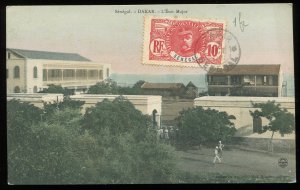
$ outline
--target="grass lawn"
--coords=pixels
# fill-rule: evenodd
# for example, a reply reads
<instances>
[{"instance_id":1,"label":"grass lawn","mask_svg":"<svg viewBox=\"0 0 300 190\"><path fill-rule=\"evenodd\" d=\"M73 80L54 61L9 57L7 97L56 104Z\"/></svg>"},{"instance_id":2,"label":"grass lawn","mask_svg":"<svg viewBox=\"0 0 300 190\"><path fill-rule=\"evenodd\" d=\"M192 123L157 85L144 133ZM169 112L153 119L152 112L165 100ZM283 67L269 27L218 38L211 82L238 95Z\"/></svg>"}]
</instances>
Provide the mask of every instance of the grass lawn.
<instances>
[{"instance_id":1,"label":"grass lawn","mask_svg":"<svg viewBox=\"0 0 300 190\"><path fill-rule=\"evenodd\" d=\"M268 178L267 182L293 182L296 178L296 168L295 164L296 160L295 155L286 153L276 153L272 154L241 150L237 149L225 150L223 152L223 158L222 163L213 164L214 153L214 149L203 148L199 150L175 151L179 158L179 162L176 166L182 171L197 175L205 175L209 174L222 176L233 177L238 177L231 182L256 182L257 178ZM283 157L288 159L288 167L283 168L278 165L278 160ZM278 181L278 178L282 176L287 176L286 181ZM247 177L247 176L254 179L247 180L243 180L239 181L239 178ZM214 181L210 182L214 184Z\"/></svg>"}]
</instances>

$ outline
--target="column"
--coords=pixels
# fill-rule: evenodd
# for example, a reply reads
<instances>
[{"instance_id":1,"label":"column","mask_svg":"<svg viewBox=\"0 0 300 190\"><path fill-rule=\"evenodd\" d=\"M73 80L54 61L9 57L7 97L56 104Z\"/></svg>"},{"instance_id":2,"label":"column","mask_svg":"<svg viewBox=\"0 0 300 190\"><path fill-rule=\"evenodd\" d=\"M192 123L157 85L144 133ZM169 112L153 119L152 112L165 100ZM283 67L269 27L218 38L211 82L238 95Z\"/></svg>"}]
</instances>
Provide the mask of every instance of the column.
<instances>
[{"instance_id":1,"label":"column","mask_svg":"<svg viewBox=\"0 0 300 190\"><path fill-rule=\"evenodd\" d=\"M230 76L228 74L227 79L227 85L230 86L231 85ZM230 95L230 87L228 87L227 94L228 95Z\"/></svg>"},{"instance_id":2,"label":"column","mask_svg":"<svg viewBox=\"0 0 300 190\"><path fill-rule=\"evenodd\" d=\"M254 77L254 81L255 85L254 83L255 89L255 93L257 96L257 90L256 85L257 87L256 80L256 74Z\"/></svg>"},{"instance_id":3,"label":"column","mask_svg":"<svg viewBox=\"0 0 300 190\"><path fill-rule=\"evenodd\" d=\"M155 119L157 124L158 129L159 129L161 125L161 121L160 116L157 112L155 115Z\"/></svg>"},{"instance_id":4,"label":"column","mask_svg":"<svg viewBox=\"0 0 300 190\"><path fill-rule=\"evenodd\" d=\"M77 69L75 69L75 74L74 72L75 76L75 82L77 79Z\"/></svg>"},{"instance_id":5,"label":"column","mask_svg":"<svg viewBox=\"0 0 300 190\"><path fill-rule=\"evenodd\" d=\"M227 76L227 85L231 85L230 78L230 76Z\"/></svg>"}]
</instances>

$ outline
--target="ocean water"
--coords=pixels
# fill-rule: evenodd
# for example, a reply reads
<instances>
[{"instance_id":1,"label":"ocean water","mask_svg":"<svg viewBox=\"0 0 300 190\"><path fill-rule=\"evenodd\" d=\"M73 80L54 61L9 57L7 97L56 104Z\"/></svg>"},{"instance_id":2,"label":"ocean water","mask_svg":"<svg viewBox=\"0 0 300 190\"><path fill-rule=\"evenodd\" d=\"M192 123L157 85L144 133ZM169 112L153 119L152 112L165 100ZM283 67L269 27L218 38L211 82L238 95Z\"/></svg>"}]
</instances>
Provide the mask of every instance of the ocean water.
<instances>
[{"instance_id":1,"label":"ocean water","mask_svg":"<svg viewBox=\"0 0 300 190\"><path fill-rule=\"evenodd\" d=\"M160 83L182 83L186 86L190 81L199 88L199 92L208 90L207 89L206 83L205 76L204 74L194 75L196 74L186 75L173 74L161 75L147 75L129 74L125 74L112 73L111 78L119 84L117 85L124 86L128 86L130 87L134 85L137 81L142 80L149 82ZM294 88L294 75L288 74L283 74L283 81L286 81L287 85L287 96L294 96L295 91Z\"/></svg>"},{"instance_id":2,"label":"ocean water","mask_svg":"<svg viewBox=\"0 0 300 190\"><path fill-rule=\"evenodd\" d=\"M130 86L134 85L137 81L142 80L149 82L160 83L182 83L186 86L191 80L194 85L195 85L199 87L204 87L206 86L205 81L205 75L178 75L174 74L160 75L148 75L128 74L122 74L112 73L111 78L119 84L125 86Z\"/></svg>"}]
</instances>

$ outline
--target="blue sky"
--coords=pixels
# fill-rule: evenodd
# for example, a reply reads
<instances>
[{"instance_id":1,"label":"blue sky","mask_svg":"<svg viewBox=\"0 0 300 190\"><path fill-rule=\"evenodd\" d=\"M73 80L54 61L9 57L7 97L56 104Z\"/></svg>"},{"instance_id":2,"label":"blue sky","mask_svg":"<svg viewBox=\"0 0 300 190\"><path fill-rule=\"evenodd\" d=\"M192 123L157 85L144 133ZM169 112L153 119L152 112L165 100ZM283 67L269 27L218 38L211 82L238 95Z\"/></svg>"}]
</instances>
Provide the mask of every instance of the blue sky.
<instances>
[{"instance_id":1,"label":"blue sky","mask_svg":"<svg viewBox=\"0 0 300 190\"><path fill-rule=\"evenodd\" d=\"M152 9L158 12L163 9L176 10L186 10L187 14L163 13L150 14L160 17L171 17L213 20L224 20L227 24L226 28L236 36L240 44L242 52L241 58L239 64L281 64L284 72L293 73L293 44L292 21L292 4L271 4L249 5L182 5L124 6L15 6L7 7L7 47L16 48L64 52L73 52L78 53L96 62L111 63L114 72L119 73L158 74L192 74L205 73L201 68L186 68L142 65L143 23L145 14L140 13L124 14L120 13L116 15L115 10L127 10L136 11L139 9ZM241 14L241 20L247 24L243 32L233 21L238 18Z\"/></svg>"}]
</instances>

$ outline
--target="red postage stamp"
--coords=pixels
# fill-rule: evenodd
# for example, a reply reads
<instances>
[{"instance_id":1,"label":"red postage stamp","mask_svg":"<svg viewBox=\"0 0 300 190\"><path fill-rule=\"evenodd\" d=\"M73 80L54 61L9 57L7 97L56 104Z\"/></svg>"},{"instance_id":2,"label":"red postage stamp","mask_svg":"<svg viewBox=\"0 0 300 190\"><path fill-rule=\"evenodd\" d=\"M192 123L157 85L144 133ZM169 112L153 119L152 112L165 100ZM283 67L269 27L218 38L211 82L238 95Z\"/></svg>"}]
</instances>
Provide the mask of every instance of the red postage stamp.
<instances>
[{"instance_id":1,"label":"red postage stamp","mask_svg":"<svg viewBox=\"0 0 300 190\"><path fill-rule=\"evenodd\" d=\"M192 67L199 67L199 64L204 64L221 65L222 61L222 50L224 45L224 41L223 35L225 27L225 22L219 22L190 19L185 19L146 17L145 18L143 58L143 63L147 64L175 66Z\"/></svg>"}]
</instances>

